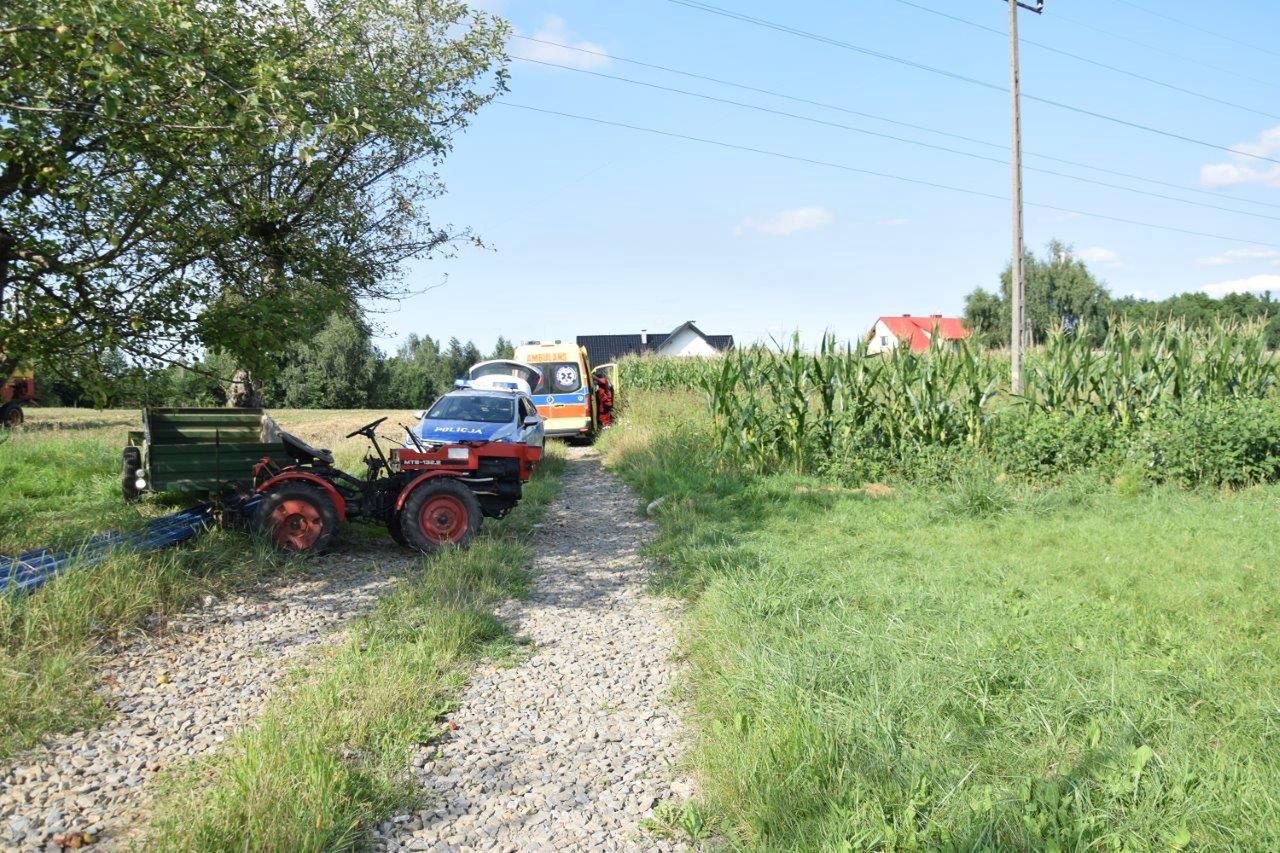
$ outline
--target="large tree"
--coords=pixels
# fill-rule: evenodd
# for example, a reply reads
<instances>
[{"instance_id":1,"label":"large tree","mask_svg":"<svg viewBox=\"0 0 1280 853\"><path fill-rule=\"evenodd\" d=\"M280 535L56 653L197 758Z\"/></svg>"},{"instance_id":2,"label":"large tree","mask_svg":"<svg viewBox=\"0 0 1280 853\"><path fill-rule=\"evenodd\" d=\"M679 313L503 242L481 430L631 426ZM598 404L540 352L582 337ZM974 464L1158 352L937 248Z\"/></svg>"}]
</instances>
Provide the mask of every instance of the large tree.
<instances>
[{"instance_id":1,"label":"large tree","mask_svg":"<svg viewBox=\"0 0 1280 853\"><path fill-rule=\"evenodd\" d=\"M1071 247L1055 240L1049 243L1046 258L1042 260L1028 250L1024 261L1025 279L1025 313L1033 342L1041 342L1049 332L1064 329L1071 330L1086 327L1096 336L1104 332L1111 301L1106 285L1095 277L1084 262L1074 255ZM992 293L980 287L966 297L965 319L971 327L991 345L1008 345L1011 331L1011 265L1007 265L1001 275L999 293Z\"/></svg>"},{"instance_id":2,"label":"large tree","mask_svg":"<svg viewBox=\"0 0 1280 853\"><path fill-rule=\"evenodd\" d=\"M0 298L0 374L24 359L50 364L125 354L132 361L181 359L202 346L227 352L240 364L263 365L290 342L313 336L337 307L351 312L361 299L393 295L400 261L449 245L456 235L430 221L424 204L443 190L433 171L476 110L504 88L503 23L451 0L12 0L0 12Z\"/></svg>"}]
</instances>

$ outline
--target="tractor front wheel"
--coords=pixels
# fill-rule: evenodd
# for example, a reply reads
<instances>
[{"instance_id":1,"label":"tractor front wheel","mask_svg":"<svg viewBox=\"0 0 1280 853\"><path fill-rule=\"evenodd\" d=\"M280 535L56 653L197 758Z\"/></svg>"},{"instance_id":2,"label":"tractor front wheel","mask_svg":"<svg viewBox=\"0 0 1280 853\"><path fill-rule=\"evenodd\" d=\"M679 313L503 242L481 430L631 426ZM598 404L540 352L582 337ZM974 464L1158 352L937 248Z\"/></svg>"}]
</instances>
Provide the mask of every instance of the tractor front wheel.
<instances>
[{"instance_id":1,"label":"tractor front wheel","mask_svg":"<svg viewBox=\"0 0 1280 853\"><path fill-rule=\"evenodd\" d=\"M14 428L22 425L25 420L25 415L21 407L15 403L7 403L0 407L0 428Z\"/></svg>"},{"instance_id":2,"label":"tractor front wheel","mask_svg":"<svg viewBox=\"0 0 1280 853\"><path fill-rule=\"evenodd\" d=\"M468 487L451 479L440 478L430 481L415 489L404 503L399 516L399 527L407 546L429 554L447 545L466 547L479 529L482 519L482 512L478 499Z\"/></svg>"},{"instance_id":3,"label":"tractor front wheel","mask_svg":"<svg viewBox=\"0 0 1280 853\"><path fill-rule=\"evenodd\" d=\"M253 527L267 538L277 550L287 554L309 555L322 552L332 544L337 531L337 513L330 498L317 489L303 483L286 483L271 488L262 498L254 513Z\"/></svg>"}]
</instances>

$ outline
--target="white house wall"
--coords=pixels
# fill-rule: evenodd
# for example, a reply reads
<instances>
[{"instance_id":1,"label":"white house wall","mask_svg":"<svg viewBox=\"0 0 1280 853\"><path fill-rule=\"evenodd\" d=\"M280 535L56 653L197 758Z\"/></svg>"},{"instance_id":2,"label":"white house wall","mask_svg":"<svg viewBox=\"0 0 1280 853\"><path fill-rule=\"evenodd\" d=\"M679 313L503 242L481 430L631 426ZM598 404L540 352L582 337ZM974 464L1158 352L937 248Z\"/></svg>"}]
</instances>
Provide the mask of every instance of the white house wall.
<instances>
[{"instance_id":1,"label":"white house wall","mask_svg":"<svg viewBox=\"0 0 1280 853\"><path fill-rule=\"evenodd\" d=\"M684 328L664 341L658 351L660 355L679 357L706 357L720 355L720 352L713 347L703 338L688 328Z\"/></svg>"},{"instance_id":2,"label":"white house wall","mask_svg":"<svg viewBox=\"0 0 1280 853\"><path fill-rule=\"evenodd\" d=\"M878 320L873 329L868 348L868 354L875 354L894 350L898 346L899 340L883 321Z\"/></svg>"}]
</instances>

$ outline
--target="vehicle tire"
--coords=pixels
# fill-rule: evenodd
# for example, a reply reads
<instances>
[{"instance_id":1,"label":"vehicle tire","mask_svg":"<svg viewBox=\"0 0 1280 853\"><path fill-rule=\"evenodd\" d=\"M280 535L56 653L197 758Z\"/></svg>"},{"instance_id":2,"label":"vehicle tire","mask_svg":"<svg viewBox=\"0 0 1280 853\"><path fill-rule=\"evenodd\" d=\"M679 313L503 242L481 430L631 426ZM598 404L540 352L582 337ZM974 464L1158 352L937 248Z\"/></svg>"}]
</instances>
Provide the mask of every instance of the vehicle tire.
<instances>
[{"instance_id":1,"label":"vehicle tire","mask_svg":"<svg viewBox=\"0 0 1280 853\"><path fill-rule=\"evenodd\" d=\"M399 518L401 531L408 546L428 554L436 552L444 545L467 546L480 527L482 512L478 499L470 489L452 479L440 478L428 482L413 491L403 505Z\"/></svg>"},{"instance_id":2,"label":"vehicle tire","mask_svg":"<svg viewBox=\"0 0 1280 853\"><path fill-rule=\"evenodd\" d=\"M409 547L400 524L400 518L399 514L392 513L387 522L388 531L392 539L399 545L403 547Z\"/></svg>"},{"instance_id":3,"label":"vehicle tire","mask_svg":"<svg viewBox=\"0 0 1280 853\"><path fill-rule=\"evenodd\" d=\"M15 403L7 403L0 407L0 428L12 428L23 425L25 419L25 415L21 407Z\"/></svg>"},{"instance_id":4,"label":"vehicle tire","mask_svg":"<svg viewBox=\"0 0 1280 853\"><path fill-rule=\"evenodd\" d=\"M127 503L135 503L141 496L141 492L136 485L136 481L141 470L141 455L139 449L135 447L127 447L123 452L122 465L121 488L123 500Z\"/></svg>"},{"instance_id":5,"label":"vehicle tire","mask_svg":"<svg viewBox=\"0 0 1280 853\"><path fill-rule=\"evenodd\" d=\"M254 513L253 528L263 534L277 550L287 554L311 555L322 552L332 545L337 531L337 513L329 497L314 487L300 482L286 482L273 487L264 495Z\"/></svg>"}]
</instances>

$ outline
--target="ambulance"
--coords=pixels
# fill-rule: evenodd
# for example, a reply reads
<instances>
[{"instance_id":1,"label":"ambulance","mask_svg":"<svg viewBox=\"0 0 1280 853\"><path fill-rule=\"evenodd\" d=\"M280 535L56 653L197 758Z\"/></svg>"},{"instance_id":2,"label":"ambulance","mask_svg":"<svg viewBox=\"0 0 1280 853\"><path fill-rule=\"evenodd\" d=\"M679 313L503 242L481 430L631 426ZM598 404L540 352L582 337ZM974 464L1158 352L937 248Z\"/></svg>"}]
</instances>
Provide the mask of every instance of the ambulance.
<instances>
[{"instance_id":1,"label":"ambulance","mask_svg":"<svg viewBox=\"0 0 1280 853\"><path fill-rule=\"evenodd\" d=\"M592 372L586 349L577 345L554 342L529 342L515 348L514 361L534 366L541 374L531 395L539 413L545 421L545 435L549 437L572 438L591 440L598 430L598 420L592 383Z\"/></svg>"}]
</instances>

